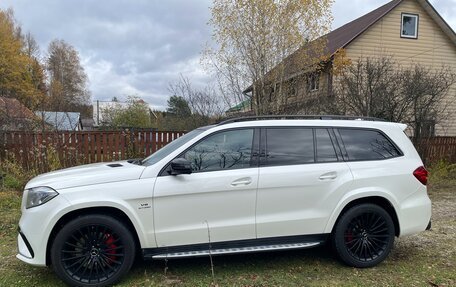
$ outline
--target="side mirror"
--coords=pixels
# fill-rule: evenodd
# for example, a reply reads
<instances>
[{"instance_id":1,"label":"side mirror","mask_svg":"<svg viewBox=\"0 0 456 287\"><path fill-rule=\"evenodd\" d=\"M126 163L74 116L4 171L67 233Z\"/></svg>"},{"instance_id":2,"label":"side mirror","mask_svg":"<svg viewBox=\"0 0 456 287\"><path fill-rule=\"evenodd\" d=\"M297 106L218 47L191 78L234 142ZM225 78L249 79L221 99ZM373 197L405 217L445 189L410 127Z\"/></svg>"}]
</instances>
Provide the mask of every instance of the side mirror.
<instances>
[{"instance_id":1,"label":"side mirror","mask_svg":"<svg viewBox=\"0 0 456 287\"><path fill-rule=\"evenodd\" d=\"M192 169L191 164L187 159L183 158L177 158L171 161L171 169L170 174L173 175L186 174L190 174L192 173Z\"/></svg>"}]
</instances>

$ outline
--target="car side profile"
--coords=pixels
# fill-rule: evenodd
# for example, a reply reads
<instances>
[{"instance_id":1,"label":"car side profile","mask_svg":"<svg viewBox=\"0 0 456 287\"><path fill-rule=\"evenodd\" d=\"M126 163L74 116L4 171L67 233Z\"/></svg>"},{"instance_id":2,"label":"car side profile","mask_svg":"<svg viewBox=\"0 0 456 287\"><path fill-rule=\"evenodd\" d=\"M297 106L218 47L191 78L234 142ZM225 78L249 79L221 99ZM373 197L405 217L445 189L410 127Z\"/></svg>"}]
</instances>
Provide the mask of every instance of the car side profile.
<instances>
[{"instance_id":1,"label":"car side profile","mask_svg":"<svg viewBox=\"0 0 456 287\"><path fill-rule=\"evenodd\" d=\"M127 273L140 250L144 259L166 259L198 256L308 248L329 242L342 262L350 266L363 268L377 265L386 258L393 246L395 237L418 233L430 227L431 203L426 190L427 172L413 145L404 132L406 125L367 118L318 116L314 117L279 116L232 119L215 125L198 128L175 140L145 159L85 165L44 174L33 179L26 185L23 197L18 239L18 259L36 266L52 266L57 275L71 286L102 286L114 284Z\"/></svg>"}]
</instances>

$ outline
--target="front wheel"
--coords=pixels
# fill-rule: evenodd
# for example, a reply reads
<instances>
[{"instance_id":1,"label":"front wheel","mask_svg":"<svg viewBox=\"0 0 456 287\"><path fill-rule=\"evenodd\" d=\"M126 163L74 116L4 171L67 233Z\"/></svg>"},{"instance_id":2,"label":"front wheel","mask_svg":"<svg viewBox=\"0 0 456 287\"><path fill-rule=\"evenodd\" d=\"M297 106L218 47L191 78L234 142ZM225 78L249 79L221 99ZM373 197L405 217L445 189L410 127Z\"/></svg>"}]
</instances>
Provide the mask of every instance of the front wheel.
<instances>
[{"instance_id":1,"label":"front wheel","mask_svg":"<svg viewBox=\"0 0 456 287\"><path fill-rule=\"evenodd\" d=\"M385 259L393 247L395 233L394 224L390 216L384 209L377 205L371 204L361 204L351 208L342 215L335 228L332 238L334 247L340 259L345 263L350 266L362 268L375 266Z\"/></svg>"},{"instance_id":2,"label":"front wheel","mask_svg":"<svg viewBox=\"0 0 456 287\"><path fill-rule=\"evenodd\" d=\"M64 282L72 286L103 286L110 285L116 282L129 271L134 260L135 252L135 242L129 230L125 227L123 223L111 217L102 215L86 215L75 219L64 226L56 236L51 251L51 257L53 269Z\"/></svg>"}]
</instances>

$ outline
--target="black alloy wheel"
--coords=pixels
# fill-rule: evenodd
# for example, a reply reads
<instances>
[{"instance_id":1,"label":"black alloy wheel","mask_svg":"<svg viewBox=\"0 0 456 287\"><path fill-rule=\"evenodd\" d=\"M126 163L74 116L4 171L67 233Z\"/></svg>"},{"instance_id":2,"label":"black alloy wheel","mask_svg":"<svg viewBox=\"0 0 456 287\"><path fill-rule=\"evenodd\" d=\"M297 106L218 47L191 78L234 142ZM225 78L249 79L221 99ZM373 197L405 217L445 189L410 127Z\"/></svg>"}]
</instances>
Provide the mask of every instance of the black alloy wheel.
<instances>
[{"instance_id":1,"label":"black alloy wheel","mask_svg":"<svg viewBox=\"0 0 456 287\"><path fill-rule=\"evenodd\" d=\"M355 267L371 267L376 265L385 259L391 250L394 242L395 231L393 222L390 215L384 209L377 205L371 204L361 204L351 208L342 215L337 224L334 232L332 236L333 244L340 259L348 265Z\"/></svg>"},{"instance_id":2,"label":"black alloy wheel","mask_svg":"<svg viewBox=\"0 0 456 287\"><path fill-rule=\"evenodd\" d=\"M118 281L130 269L134 259L135 253L134 240L128 229L119 221L113 218L102 215L87 215L76 219L65 225L55 238L51 251L51 258L53 267L55 271L63 281L72 286L103 286L110 285Z\"/></svg>"}]
</instances>

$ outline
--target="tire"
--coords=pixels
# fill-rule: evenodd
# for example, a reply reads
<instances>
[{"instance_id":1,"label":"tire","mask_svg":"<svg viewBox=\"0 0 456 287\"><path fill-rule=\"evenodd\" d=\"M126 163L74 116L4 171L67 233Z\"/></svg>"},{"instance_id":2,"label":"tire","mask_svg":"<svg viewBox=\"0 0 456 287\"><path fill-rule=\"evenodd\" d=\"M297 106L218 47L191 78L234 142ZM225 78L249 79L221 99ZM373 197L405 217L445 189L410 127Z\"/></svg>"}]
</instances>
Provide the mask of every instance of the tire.
<instances>
[{"instance_id":1,"label":"tire","mask_svg":"<svg viewBox=\"0 0 456 287\"><path fill-rule=\"evenodd\" d=\"M332 243L339 258L346 264L353 267L362 268L371 267L376 265L383 261L388 255L393 247L395 232L394 224L390 216L384 209L377 205L373 204L361 204L351 208L342 215L336 225L332 237Z\"/></svg>"},{"instance_id":2,"label":"tire","mask_svg":"<svg viewBox=\"0 0 456 287\"><path fill-rule=\"evenodd\" d=\"M135 253L135 242L129 230L125 227L123 223L109 216L94 214L79 217L68 223L58 232L51 248L51 264L56 274L66 283L71 286L104 286L113 284L120 280L130 269L134 261Z\"/></svg>"}]
</instances>

